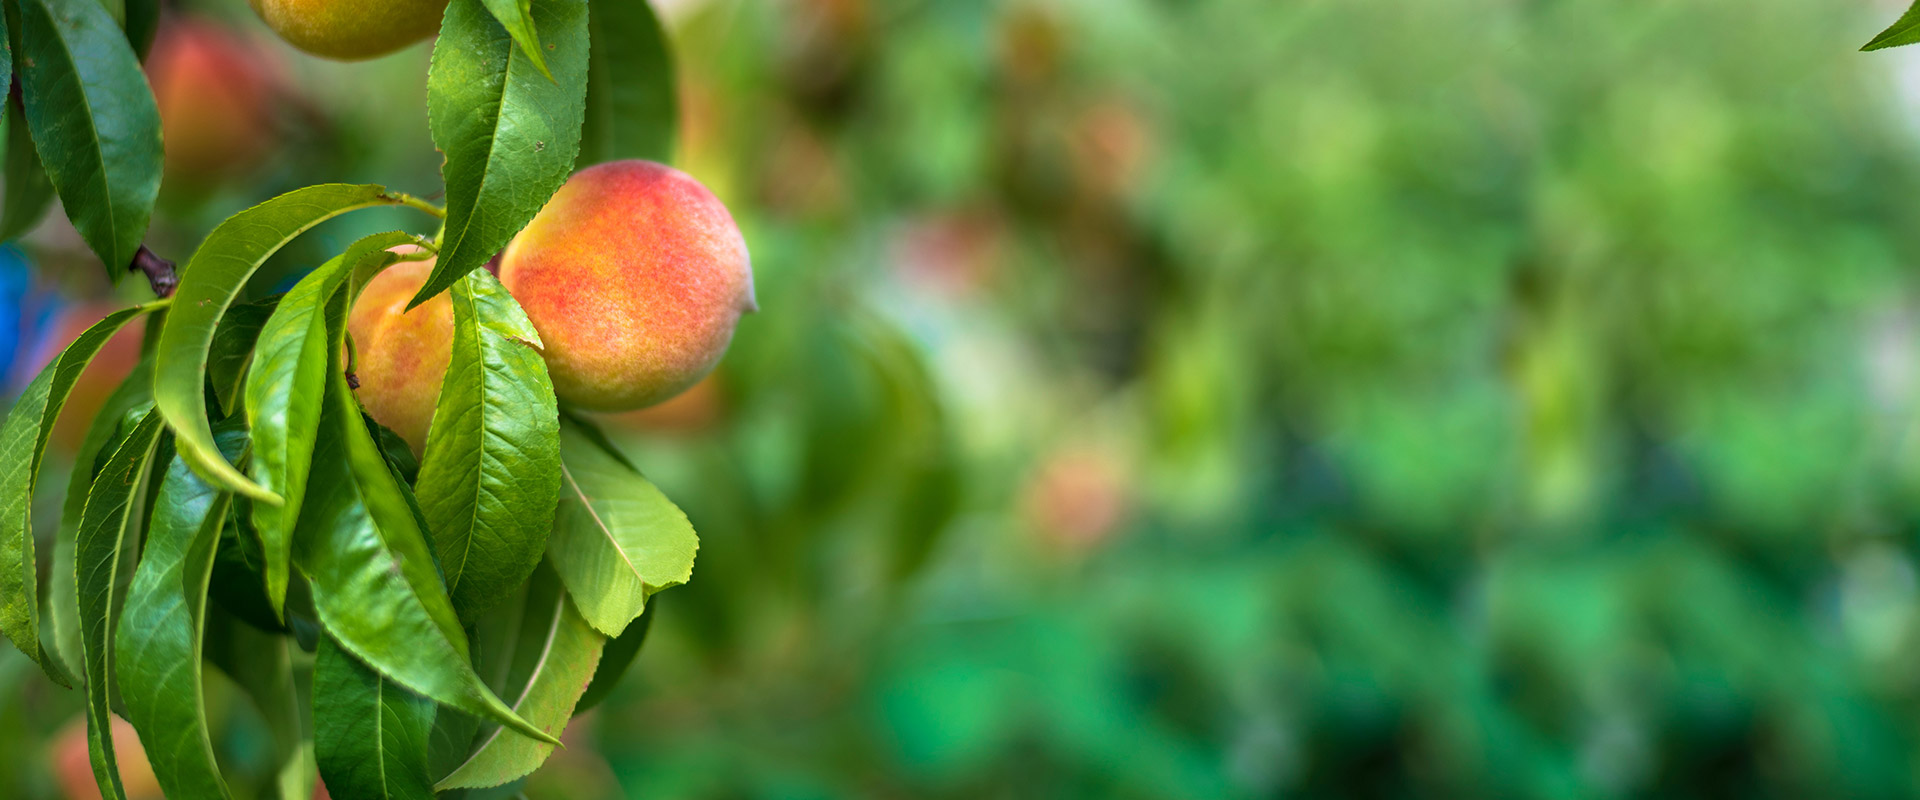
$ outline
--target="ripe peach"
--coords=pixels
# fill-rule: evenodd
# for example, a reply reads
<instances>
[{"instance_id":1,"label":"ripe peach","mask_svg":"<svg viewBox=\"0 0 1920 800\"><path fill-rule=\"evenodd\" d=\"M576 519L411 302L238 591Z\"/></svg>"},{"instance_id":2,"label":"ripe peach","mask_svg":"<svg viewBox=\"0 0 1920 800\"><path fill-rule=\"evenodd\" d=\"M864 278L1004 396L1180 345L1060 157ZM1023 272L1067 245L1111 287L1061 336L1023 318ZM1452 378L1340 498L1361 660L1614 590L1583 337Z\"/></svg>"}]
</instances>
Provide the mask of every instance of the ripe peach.
<instances>
[{"instance_id":1,"label":"ripe peach","mask_svg":"<svg viewBox=\"0 0 1920 800\"><path fill-rule=\"evenodd\" d=\"M448 0L250 0L251 6L267 25L292 45L311 54L338 60L360 60L381 56L432 35L438 28Z\"/></svg>"},{"instance_id":2,"label":"ripe peach","mask_svg":"<svg viewBox=\"0 0 1920 800\"><path fill-rule=\"evenodd\" d=\"M439 389L450 361L453 318L451 298L444 292L409 312L405 307L430 274L434 260L396 263L369 281L350 312L347 326L354 342L357 397L368 414L406 440L417 456L423 452Z\"/></svg>"},{"instance_id":3,"label":"ripe peach","mask_svg":"<svg viewBox=\"0 0 1920 800\"><path fill-rule=\"evenodd\" d=\"M218 24L172 18L160 29L145 65L162 120L165 149L165 168L169 180L198 184L248 169L266 153L272 140L273 69L266 56L236 34Z\"/></svg>"},{"instance_id":4,"label":"ripe peach","mask_svg":"<svg viewBox=\"0 0 1920 800\"><path fill-rule=\"evenodd\" d=\"M653 162L630 160L602 164L576 173L502 253L499 276L539 332L557 395L574 406L597 411L625 411L652 405L684 391L710 372L725 351L741 314L755 309L750 262L745 242L728 211L705 187L681 171Z\"/></svg>"}]
</instances>

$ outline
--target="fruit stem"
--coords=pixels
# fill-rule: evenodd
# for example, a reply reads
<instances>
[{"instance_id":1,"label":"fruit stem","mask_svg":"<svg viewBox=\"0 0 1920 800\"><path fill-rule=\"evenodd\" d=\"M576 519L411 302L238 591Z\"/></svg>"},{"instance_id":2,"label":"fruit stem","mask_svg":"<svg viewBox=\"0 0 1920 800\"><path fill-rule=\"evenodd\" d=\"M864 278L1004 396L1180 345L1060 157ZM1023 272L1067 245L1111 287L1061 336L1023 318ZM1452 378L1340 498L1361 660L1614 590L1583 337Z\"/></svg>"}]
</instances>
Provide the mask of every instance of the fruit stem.
<instances>
[{"instance_id":1,"label":"fruit stem","mask_svg":"<svg viewBox=\"0 0 1920 800\"><path fill-rule=\"evenodd\" d=\"M402 204L422 211L444 220L447 213L442 208L410 194L395 192L388 195Z\"/></svg>"}]
</instances>

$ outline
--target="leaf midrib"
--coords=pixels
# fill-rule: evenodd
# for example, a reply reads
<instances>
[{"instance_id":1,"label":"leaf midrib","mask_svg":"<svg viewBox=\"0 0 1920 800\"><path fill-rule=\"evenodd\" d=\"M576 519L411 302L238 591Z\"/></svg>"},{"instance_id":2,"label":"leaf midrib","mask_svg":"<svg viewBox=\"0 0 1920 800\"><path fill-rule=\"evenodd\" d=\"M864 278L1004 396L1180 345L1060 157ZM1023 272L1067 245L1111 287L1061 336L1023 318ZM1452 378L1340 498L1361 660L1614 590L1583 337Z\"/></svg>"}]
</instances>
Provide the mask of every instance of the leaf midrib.
<instances>
[{"instance_id":1,"label":"leaf midrib","mask_svg":"<svg viewBox=\"0 0 1920 800\"><path fill-rule=\"evenodd\" d=\"M609 526L603 520L563 460L561 464L561 471L564 477L597 527L636 578L640 579L643 585L646 583L644 577L615 537Z\"/></svg>"}]
</instances>

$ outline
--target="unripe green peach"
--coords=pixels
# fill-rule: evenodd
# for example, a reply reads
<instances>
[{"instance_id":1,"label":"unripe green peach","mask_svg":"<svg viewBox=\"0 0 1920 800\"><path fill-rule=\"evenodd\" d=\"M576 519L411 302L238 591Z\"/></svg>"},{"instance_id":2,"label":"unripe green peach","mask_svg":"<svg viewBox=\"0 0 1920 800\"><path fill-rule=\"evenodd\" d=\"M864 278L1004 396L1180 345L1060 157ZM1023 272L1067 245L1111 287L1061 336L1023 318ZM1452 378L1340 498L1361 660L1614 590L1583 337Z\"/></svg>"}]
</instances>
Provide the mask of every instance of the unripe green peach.
<instances>
[{"instance_id":1,"label":"unripe green peach","mask_svg":"<svg viewBox=\"0 0 1920 800\"><path fill-rule=\"evenodd\" d=\"M401 436L417 454L423 453L439 390L450 361L453 316L450 296L444 292L408 312L405 306L424 284L434 260L396 263L369 281L351 310L348 321L355 352L354 372L359 388L355 391L361 405L375 420Z\"/></svg>"},{"instance_id":2,"label":"unripe green peach","mask_svg":"<svg viewBox=\"0 0 1920 800\"><path fill-rule=\"evenodd\" d=\"M311 54L339 60L362 60L386 54L432 35L438 28L448 0L250 0L251 6L267 25L292 45Z\"/></svg>"},{"instance_id":3,"label":"unripe green peach","mask_svg":"<svg viewBox=\"0 0 1920 800\"><path fill-rule=\"evenodd\" d=\"M712 193L687 174L658 163L632 160L601 164L575 174L501 255L499 276L540 334L557 397L584 410L625 411L648 406L679 394L711 371L725 351L741 314L755 309L750 262L745 242L728 211Z\"/></svg>"}]
</instances>

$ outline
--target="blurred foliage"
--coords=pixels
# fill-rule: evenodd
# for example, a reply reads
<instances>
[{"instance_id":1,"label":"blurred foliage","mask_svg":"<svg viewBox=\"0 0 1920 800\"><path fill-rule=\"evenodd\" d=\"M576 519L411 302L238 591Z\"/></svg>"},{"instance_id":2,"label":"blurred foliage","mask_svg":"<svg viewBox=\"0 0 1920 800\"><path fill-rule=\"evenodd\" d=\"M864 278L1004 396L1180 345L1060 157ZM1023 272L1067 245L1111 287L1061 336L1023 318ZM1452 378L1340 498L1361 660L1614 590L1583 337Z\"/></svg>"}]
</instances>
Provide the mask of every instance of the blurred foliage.
<instances>
[{"instance_id":1,"label":"blurred foliage","mask_svg":"<svg viewBox=\"0 0 1920 800\"><path fill-rule=\"evenodd\" d=\"M694 582L656 597L658 621L630 679L570 734L575 744L523 787L528 797L1476 797L1909 796L1920 794L1920 579L1914 563L1920 499L1920 208L1908 189L1920 175L1920 55L1854 53L1884 19L1857 4L1800 0L1299 0L681 0L659 3L676 35L685 124L678 161L735 209L755 255L759 302L717 376L666 406L615 419L636 461L688 511L703 539ZM272 46L286 93L277 155L221 190L174 201L165 220L185 241L231 210L307 181L364 179L430 193L438 161L425 137L420 47L372 64L327 65ZM42 755L78 697L31 680L16 653L1 654L0 795L50 796ZM49 302L0 262L0 294L27 299L0 313L34 331ZM85 257L76 238L48 224L27 247L42 266ZM269 761L238 710L221 733L240 770ZM258 35L259 26L232 2L201 9ZM334 247L365 231L321 229ZM311 267L291 253L279 275Z\"/></svg>"}]
</instances>

